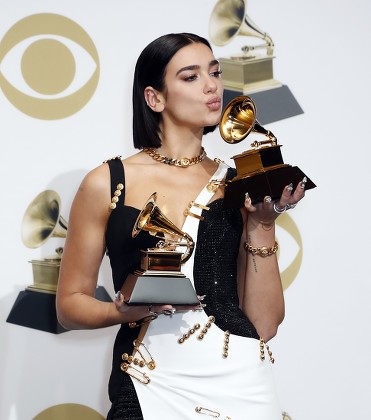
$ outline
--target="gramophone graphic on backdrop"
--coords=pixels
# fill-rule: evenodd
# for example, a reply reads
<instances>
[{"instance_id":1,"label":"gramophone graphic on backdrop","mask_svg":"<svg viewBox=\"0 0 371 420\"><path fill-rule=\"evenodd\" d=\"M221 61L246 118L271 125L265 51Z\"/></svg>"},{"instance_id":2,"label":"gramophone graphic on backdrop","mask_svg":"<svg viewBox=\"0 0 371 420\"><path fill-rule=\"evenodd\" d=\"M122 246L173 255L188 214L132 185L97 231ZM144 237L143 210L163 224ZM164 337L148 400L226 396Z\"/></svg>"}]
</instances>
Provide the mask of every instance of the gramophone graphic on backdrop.
<instances>
[{"instance_id":1,"label":"gramophone graphic on backdrop","mask_svg":"<svg viewBox=\"0 0 371 420\"><path fill-rule=\"evenodd\" d=\"M27 286L25 290L20 292L7 319L7 322L26 327L57 334L67 331L58 323L56 314L55 301L60 265L63 251L63 247L56 247L55 254L40 260L31 260L33 276L33 284ZM52 190L45 190L36 196L25 211L21 227L21 238L24 245L29 248L39 248L51 238L65 238L68 225L67 221L61 216L61 200L58 193ZM104 287L99 286L96 291L96 297L103 301L111 301Z\"/></svg>"},{"instance_id":2,"label":"gramophone graphic on backdrop","mask_svg":"<svg viewBox=\"0 0 371 420\"><path fill-rule=\"evenodd\" d=\"M222 77L225 88L224 95L224 102L227 103L235 97L241 95L249 95L255 102L259 111L259 121L263 124L285 119L303 113L302 109L288 87L274 78L273 69L274 49L274 43L270 35L259 28L247 14L247 0L219 0L212 11L209 23L209 37L212 43L217 46L225 46L238 36L245 36L252 40L262 40L263 43L255 45L247 45L241 48L241 52L226 58L219 58L223 72Z\"/></svg>"}]
</instances>

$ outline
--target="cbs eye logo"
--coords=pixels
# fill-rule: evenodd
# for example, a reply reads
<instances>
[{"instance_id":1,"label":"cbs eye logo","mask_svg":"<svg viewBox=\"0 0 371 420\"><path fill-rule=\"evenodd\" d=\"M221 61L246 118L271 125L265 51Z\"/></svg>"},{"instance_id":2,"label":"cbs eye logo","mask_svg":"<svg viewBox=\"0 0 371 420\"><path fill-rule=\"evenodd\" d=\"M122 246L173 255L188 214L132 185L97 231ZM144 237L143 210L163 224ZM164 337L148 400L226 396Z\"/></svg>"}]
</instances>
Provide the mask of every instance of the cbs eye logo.
<instances>
[{"instance_id":1,"label":"cbs eye logo","mask_svg":"<svg viewBox=\"0 0 371 420\"><path fill-rule=\"evenodd\" d=\"M84 107L94 94L99 78L99 58L95 45L89 36L78 24L63 16L55 14L35 14L21 20L11 27L0 42L0 88L8 100L20 111L32 117L45 120L53 120L65 118L74 114Z\"/></svg>"},{"instance_id":2,"label":"cbs eye logo","mask_svg":"<svg viewBox=\"0 0 371 420\"><path fill-rule=\"evenodd\" d=\"M292 283L295 279L300 269L303 256L303 248L302 239L298 228L293 219L286 213L280 215L276 222L277 226L277 233L280 238L280 244L284 243L285 245L279 248L279 258L281 273L281 278L283 289L286 290Z\"/></svg>"},{"instance_id":3,"label":"cbs eye logo","mask_svg":"<svg viewBox=\"0 0 371 420\"><path fill-rule=\"evenodd\" d=\"M105 418L96 411L89 407L84 405L73 403L66 403L50 407L46 409L37 415L33 420L48 420L52 419L56 420L71 419L78 419L101 420Z\"/></svg>"}]
</instances>

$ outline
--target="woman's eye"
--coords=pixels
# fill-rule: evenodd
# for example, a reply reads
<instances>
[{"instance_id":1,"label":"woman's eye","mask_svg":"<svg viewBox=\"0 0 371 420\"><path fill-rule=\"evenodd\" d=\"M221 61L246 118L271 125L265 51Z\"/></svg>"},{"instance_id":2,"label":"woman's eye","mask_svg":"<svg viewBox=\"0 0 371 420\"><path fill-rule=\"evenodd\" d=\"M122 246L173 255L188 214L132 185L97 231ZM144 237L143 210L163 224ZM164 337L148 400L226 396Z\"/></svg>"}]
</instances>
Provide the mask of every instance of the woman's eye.
<instances>
[{"instance_id":1,"label":"woman's eye","mask_svg":"<svg viewBox=\"0 0 371 420\"><path fill-rule=\"evenodd\" d=\"M192 81L197 79L197 75L193 74L195 75L191 75L184 78L186 79L183 80L188 81Z\"/></svg>"},{"instance_id":2,"label":"woman's eye","mask_svg":"<svg viewBox=\"0 0 371 420\"><path fill-rule=\"evenodd\" d=\"M219 78L222 73L222 72L221 70L217 70L217 71L211 73L211 76L218 78Z\"/></svg>"}]
</instances>

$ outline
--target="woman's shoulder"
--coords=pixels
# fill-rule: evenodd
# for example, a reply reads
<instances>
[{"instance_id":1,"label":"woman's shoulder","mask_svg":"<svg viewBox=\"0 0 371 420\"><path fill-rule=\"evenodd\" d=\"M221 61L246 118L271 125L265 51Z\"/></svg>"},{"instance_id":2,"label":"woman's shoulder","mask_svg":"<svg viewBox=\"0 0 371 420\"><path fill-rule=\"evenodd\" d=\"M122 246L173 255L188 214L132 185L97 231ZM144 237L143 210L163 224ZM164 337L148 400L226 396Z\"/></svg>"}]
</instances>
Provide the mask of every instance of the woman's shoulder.
<instances>
[{"instance_id":1,"label":"woman's shoulder","mask_svg":"<svg viewBox=\"0 0 371 420\"><path fill-rule=\"evenodd\" d=\"M106 160L103 163L98 166L95 167L88 172L85 176L83 180L83 184L93 187L96 186L97 188L101 187L106 184L106 183L109 178L109 168Z\"/></svg>"},{"instance_id":2,"label":"woman's shoulder","mask_svg":"<svg viewBox=\"0 0 371 420\"><path fill-rule=\"evenodd\" d=\"M137 153L130 156L123 158L119 155L104 160L103 162L92 169L86 174L83 180L83 184L93 187L101 188L107 185L110 179L110 162L113 161L121 162L124 166L138 163L140 161L139 157L140 153Z\"/></svg>"},{"instance_id":3,"label":"woman's shoulder","mask_svg":"<svg viewBox=\"0 0 371 420\"><path fill-rule=\"evenodd\" d=\"M81 182L75 197L76 201L81 202L89 203L90 206L93 203L98 204L102 198L105 202L109 199L110 191L110 171L107 162L105 161L92 169L86 173Z\"/></svg>"},{"instance_id":4,"label":"woman's shoulder","mask_svg":"<svg viewBox=\"0 0 371 420\"><path fill-rule=\"evenodd\" d=\"M138 152L129 156L124 158L122 161L122 162L124 166L131 165L137 165L144 164L149 161L146 159L146 155L140 151L138 151Z\"/></svg>"},{"instance_id":5,"label":"woman's shoulder","mask_svg":"<svg viewBox=\"0 0 371 420\"><path fill-rule=\"evenodd\" d=\"M117 156L109 158L105 160L100 164L89 171L85 176L81 184L81 188L85 188L89 190L89 192L100 192L109 190L111 182L111 174L110 161L114 161L119 162L125 169L129 169L133 166L136 166L142 163L142 153L137 153L123 159L121 156Z\"/></svg>"}]
</instances>

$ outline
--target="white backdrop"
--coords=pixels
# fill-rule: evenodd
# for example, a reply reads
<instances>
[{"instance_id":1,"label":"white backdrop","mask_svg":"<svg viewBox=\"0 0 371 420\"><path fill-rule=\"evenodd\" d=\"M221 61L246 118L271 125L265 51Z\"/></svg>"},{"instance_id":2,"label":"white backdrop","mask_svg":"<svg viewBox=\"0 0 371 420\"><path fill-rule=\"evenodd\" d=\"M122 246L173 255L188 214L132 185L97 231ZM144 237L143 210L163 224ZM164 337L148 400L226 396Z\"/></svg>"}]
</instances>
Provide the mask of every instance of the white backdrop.
<instances>
[{"instance_id":1,"label":"white backdrop","mask_svg":"<svg viewBox=\"0 0 371 420\"><path fill-rule=\"evenodd\" d=\"M368 137L370 76L367 42L371 37L371 6L368 0L299 2L292 0L249 0L248 15L265 31L271 35L276 45L274 67L275 77L289 87L304 110L304 114L273 123L269 127L279 139L286 163L298 164L318 185L290 215L299 228L303 246L303 259L298 276L285 293L287 309L286 318L271 346L276 360L274 367L283 408L295 420L338 420L370 418L368 403L371 378L369 350L371 344L367 328L371 317L369 299L371 292L369 261L370 255L368 214L370 204L368 185L370 179L369 158L371 148ZM95 331L73 331L56 335L4 322L19 293L32 283L31 259L39 259L51 254L64 240L52 238L40 248L30 250L21 242L20 229L23 215L30 202L43 190L52 189L60 194L62 201L62 215L67 219L72 198L84 174L108 157L131 154L131 87L134 63L140 51L154 38L168 32L193 32L208 37L208 22L215 0L123 2L119 0L67 0L56 2L44 0L0 0L0 51L4 36L13 25L30 15L51 13L63 16L80 25L92 40L98 53L100 74L97 88L89 101L76 113L61 119L48 120L28 116L8 100L3 91L4 84L0 79L0 109L1 151L0 158L1 206L0 357L0 419L5 420L30 420L49 407L71 403L88 406L104 416L109 408L106 388L116 327ZM229 157L247 148L247 142L234 146L224 144L216 132L204 141L208 154L228 161ZM0 74L16 83L17 58L7 62L0 54ZM224 47L213 47L217 58L236 52L247 40L237 39ZM105 260L99 281L112 296L108 264ZM282 266L291 243L282 237Z\"/></svg>"}]
</instances>

